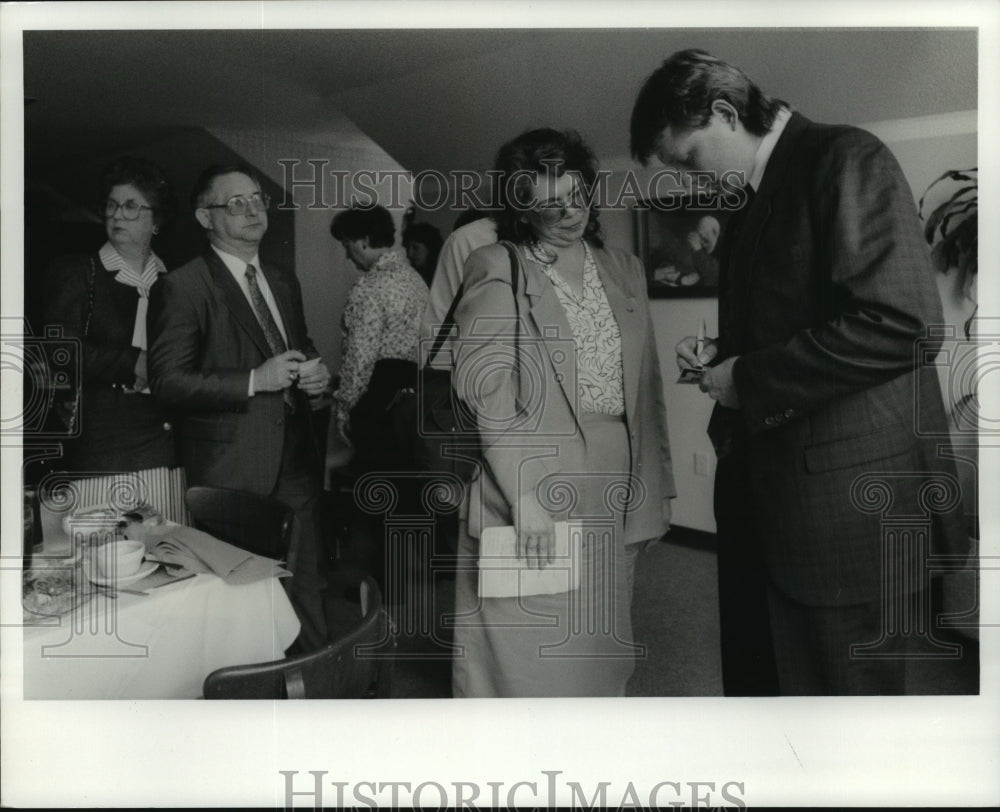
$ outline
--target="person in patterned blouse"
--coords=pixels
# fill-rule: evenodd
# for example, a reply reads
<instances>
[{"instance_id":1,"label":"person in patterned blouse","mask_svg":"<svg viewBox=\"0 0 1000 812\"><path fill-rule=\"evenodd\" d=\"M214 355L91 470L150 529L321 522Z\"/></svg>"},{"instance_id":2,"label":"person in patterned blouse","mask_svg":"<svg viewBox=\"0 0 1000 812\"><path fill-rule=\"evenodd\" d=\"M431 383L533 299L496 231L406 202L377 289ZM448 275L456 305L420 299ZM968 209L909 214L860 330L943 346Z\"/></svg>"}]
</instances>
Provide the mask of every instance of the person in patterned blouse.
<instances>
[{"instance_id":1,"label":"person in patterned blouse","mask_svg":"<svg viewBox=\"0 0 1000 812\"><path fill-rule=\"evenodd\" d=\"M455 616L464 620L455 626L454 696L622 696L635 661L630 614L637 556L667 531L674 488L659 363L641 261L626 251L602 246L597 211L590 203L597 176L595 156L576 132L539 129L526 132L501 147L495 162L502 207L494 216L500 243L473 251L464 268L464 292L455 314L457 329L453 383L458 394L477 414L484 464L467 489L459 530ZM517 556L530 569L580 569L579 586L566 592L482 598L478 593L479 540L485 528L513 526ZM582 527L582 545L571 548L572 565L555 558L555 521L570 521Z\"/></svg>"},{"instance_id":2,"label":"person in patterned blouse","mask_svg":"<svg viewBox=\"0 0 1000 812\"><path fill-rule=\"evenodd\" d=\"M429 295L426 283L401 254L393 250L395 226L390 214L383 206L364 208L353 207L337 214L329 227L333 238L341 242L348 258L362 274L349 292L343 316L343 357L340 386L334 394L336 421L339 432L355 449L355 467L361 470L392 468L398 469L409 461L400 459L400 445L394 441L389 410L400 390L416 388L420 318Z\"/></svg>"}]
</instances>

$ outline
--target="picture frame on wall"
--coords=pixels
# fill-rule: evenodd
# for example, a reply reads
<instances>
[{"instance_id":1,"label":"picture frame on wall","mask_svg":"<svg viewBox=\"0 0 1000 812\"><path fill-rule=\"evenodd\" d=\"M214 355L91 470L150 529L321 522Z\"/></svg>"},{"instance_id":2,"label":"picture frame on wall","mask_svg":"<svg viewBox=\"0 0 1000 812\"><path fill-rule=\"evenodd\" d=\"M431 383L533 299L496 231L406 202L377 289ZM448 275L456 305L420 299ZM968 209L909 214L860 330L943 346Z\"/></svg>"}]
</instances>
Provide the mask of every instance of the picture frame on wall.
<instances>
[{"instance_id":1,"label":"picture frame on wall","mask_svg":"<svg viewBox=\"0 0 1000 812\"><path fill-rule=\"evenodd\" d=\"M646 273L648 293L651 298L713 298L718 296L719 272L718 245L731 212L695 204L691 197L655 199L634 210L636 245Z\"/></svg>"}]
</instances>

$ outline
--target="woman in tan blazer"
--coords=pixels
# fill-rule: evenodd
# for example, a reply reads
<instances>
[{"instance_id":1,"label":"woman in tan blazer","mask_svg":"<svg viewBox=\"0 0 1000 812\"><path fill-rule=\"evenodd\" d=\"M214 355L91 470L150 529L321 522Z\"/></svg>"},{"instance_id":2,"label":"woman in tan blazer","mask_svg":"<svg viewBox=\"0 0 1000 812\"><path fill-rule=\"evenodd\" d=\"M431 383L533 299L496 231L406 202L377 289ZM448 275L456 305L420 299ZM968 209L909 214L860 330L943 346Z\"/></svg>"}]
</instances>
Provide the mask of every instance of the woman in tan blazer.
<instances>
[{"instance_id":1,"label":"woman in tan blazer","mask_svg":"<svg viewBox=\"0 0 1000 812\"><path fill-rule=\"evenodd\" d=\"M483 466L468 488L460 532L453 687L455 696L622 696L638 649L632 641L630 610L636 556L646 542L660 538L668 528L674 490L660 373L641 262L625 252L601 247L597 211L589 205L597 171L593 154L576 133L543 129L526 132L501 148L497 160L502 211L496 216L500 240L512 245L515 264L504 243L487 246L472 254L465 267L464 294L458 307L454 384L459 395L476 413L483 449ZM554 520L580 523L586 532L572 566L579 566L580 587L567 592L506 598L479 597L478 539L486 527L515 526L518 556L532 569L568 565L554 559Z\"/></svg>"}]
</instances>

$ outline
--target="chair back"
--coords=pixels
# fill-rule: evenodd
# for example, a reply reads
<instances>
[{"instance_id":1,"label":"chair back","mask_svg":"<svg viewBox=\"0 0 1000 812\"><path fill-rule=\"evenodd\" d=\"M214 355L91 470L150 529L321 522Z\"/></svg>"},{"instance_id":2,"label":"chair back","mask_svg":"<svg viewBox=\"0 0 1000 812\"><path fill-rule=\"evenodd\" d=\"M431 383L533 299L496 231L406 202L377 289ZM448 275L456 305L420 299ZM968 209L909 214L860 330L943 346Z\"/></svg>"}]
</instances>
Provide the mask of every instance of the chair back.
<instances>
[{"instance_id":1,"label":"chair back","mask_svg":"<svg viewBox=\"0 0 1000 812\"><path fill-rule=\"evenodd\" d=\"M187 489L185 500L194 527L222 540L253 553L278 560L284 559L288 552L293 516L292 509L274 498L231 489L203 486L194 486Z\"/></svg>"},{"instance_id":2,"label":"chair back","mask_svg":"<svg viewBox=\"0 0 1000 812\"><path fill-rule=\"evenodd\" d=\"M203 684L203 696L207 699L316 699L385 698L390 697L395 642L376 581L366 576L360 583L360 613L356 623L338 639L325 647L309 653L271 662L225 667L210 673Z\"/></svg>"}]
</instances>

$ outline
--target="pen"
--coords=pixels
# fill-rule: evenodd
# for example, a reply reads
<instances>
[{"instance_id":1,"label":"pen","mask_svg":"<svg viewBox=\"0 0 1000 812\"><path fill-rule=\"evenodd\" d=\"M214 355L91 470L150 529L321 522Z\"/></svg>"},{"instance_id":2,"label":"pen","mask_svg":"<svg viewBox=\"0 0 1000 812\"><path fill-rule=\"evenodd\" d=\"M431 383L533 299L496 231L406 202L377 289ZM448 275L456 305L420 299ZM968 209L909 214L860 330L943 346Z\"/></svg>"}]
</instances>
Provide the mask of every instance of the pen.
<instances>
[{"instance_id":1,"label":"pen","mask_svg":"<svg viewBox=\"0 0 1000 812\"><path fill-rule=\"evenodd\" d=\"M704 348L706 328L705 321L706 320L702 319L699 326L696 342L696 355L699 366L702 366L701 355Z\"/></svg>"}]
</instances>

